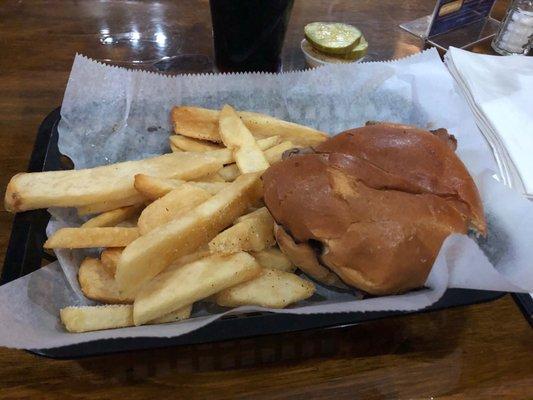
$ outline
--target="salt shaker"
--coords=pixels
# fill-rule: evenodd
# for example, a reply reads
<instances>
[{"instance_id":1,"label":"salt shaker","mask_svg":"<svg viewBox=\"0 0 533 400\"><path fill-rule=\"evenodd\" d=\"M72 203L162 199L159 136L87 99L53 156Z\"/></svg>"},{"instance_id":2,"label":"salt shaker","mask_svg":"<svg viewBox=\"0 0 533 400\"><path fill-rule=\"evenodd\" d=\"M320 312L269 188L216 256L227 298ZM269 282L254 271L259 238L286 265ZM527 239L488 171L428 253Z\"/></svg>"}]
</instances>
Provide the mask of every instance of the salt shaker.
<instances>
[{"instance_id":1,"label":"salt shaker","mask_svg":"<svg viewBox=\"0 0 533 400\"><path fill-rule=\"evenodd\" d=\"M533 39L533 0L513 0L501 24L498 32L492 42L492 48L498 53L502 55L521 54L527 54L531 48Z\"/></svg>"}]
</instances>

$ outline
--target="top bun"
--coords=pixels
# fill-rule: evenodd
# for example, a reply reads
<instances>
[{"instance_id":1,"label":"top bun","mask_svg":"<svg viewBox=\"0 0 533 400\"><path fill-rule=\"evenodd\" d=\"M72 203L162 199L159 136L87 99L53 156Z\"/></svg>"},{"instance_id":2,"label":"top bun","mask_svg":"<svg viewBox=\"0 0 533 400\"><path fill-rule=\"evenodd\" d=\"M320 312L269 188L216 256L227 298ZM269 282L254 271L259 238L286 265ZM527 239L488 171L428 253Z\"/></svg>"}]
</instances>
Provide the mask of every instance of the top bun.
<instances>
[{"instance_id":1,"label":"top bun","mask_svg":"<svg viewBox=\"0 0 533 400\"><path fill-rule=\"evenodd\" d=\"M423 286L444 239L453 232L466 233L470 227L483 236L486 232L486 224L480 199L476 186L464 165L454 152L456 145L455 138L442 129L431 132L408 126L391 124L376 124L344 132L316 146L312 151L294 152L286 159L271 166L263 176L265 203L276 221L276 236L282 250L301 268L315 278L329 284L335 279L323 272L325 268L337 275L344 283L372 294L388 294L397 293Z\"/></svg>"}]
</instances>

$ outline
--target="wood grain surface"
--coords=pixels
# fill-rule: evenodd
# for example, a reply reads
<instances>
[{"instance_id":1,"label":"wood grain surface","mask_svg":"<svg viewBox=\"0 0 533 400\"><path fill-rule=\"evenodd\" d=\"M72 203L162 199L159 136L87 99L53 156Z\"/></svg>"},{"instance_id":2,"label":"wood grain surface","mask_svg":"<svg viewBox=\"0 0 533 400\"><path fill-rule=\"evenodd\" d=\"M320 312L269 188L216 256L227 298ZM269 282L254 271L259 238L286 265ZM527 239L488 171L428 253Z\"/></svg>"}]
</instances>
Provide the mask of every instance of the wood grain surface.
<instances>
[{"instance_id":1,"label":"wood grain surface","mask_svg":"<svg viewBox=\"0 0 533 400\"><path fill-rule=\"evenodd\" d=\"M509 295L492 303L378 321L347 328L305 332L212 344L143 351L66 361L44 359L22 351L0 349L0 398L100 399L105 398L150 399L175 398L182 399L283 399L493 399L533 399L533 364L532 331ZM90 0L68 1L21 1L0 2L0 185L3 191L11 175L26 169L37 129L43 118L61 102L75 52L103 60L110 59L123 64L134 59L142 61L141 67L173 73L212 71L213 66L211 30L208 1L102 1ZM299 49L303 26L314 20L344 21L360 26L370 43L370 59L379 60L403 57L417 52L424 46L420 41L399 29L398 24L431 13L434 0L353 0L301 0L295 2L283 55L283 70L304 68L304 59ZM133 32L149 35L165 34L165 46L154 47L125 40L114 45L104 45L106 35ZM0 259L4 257L13 218L3 210L0 214ZM151 61L164 56L171 57L169 62L156 65ZM486 43L477 47L475 51L490 52ZM496 9L499 14L506 8L503 1Z\"/></svg>"}]
</instances>

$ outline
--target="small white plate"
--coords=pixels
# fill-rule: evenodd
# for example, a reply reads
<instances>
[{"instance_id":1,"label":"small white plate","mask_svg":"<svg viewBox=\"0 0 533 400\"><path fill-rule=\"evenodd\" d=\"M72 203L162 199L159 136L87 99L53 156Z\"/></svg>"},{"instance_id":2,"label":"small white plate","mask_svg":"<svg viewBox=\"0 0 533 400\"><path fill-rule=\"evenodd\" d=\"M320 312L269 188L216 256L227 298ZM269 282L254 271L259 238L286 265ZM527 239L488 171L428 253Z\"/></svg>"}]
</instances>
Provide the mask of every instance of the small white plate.
<instances>
[{"instance_id":1,"label":"small white plate","mask_svg":"<svg viewBox=\"0 0 533 400\"><path fill-rule=\"evenodd\" d=\"M313 54L307 47L312 48L312 47L305 38L301 42L301 49L305 56L306 62L309 67L314 68L321 66L335 64L358 63L368 58L365 56L356 60L344 60L333 57L326 55L322 55L323 59L320 59Z\"/></svg>"}]
</instances>

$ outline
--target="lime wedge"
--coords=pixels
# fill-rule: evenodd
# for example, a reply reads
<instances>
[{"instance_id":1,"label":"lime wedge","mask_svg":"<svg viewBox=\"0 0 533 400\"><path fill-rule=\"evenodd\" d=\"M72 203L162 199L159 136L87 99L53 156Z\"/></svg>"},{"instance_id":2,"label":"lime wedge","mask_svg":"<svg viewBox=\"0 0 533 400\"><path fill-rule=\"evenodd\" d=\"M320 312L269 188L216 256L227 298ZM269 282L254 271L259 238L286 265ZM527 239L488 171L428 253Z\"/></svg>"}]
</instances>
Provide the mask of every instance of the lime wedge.
<instances>
[{"instance_id":1,"label":"lime wedge","mask_svg":"<svg viewBox=\"0 0 533 400\"><path fill-rule=\"evenodd\" d=\"M314 22L305 26L304 31L306 39L318 50L327 54L344 55L351 52L355 46L357 46L362 35L358 29L351 25L340 23L334 23Z\"/></svg>"}]
</instances>

